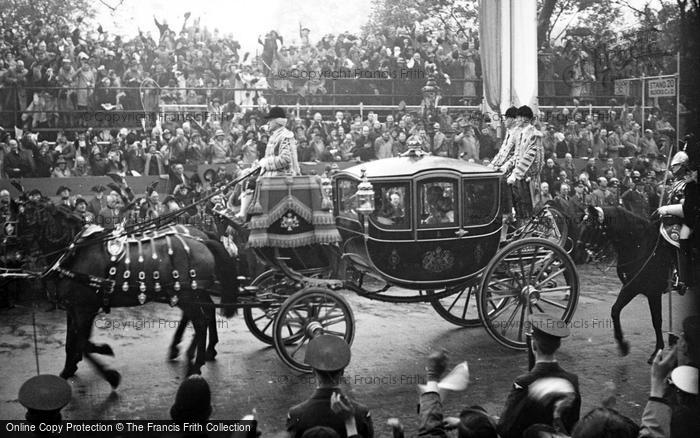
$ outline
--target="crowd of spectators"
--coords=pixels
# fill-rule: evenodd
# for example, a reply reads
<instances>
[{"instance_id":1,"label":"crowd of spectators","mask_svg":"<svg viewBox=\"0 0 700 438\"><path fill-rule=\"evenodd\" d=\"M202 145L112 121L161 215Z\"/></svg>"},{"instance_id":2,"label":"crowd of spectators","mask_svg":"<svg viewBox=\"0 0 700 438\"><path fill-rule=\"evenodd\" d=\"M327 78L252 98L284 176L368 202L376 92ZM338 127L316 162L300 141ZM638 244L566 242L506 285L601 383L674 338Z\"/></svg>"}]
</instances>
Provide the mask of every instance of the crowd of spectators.
<instances>
[{"instance_id":1,"label":"crowd of spectators","mask_svg":"<svg viewBox=\"0 0 700 438\"><path fill-rule=\"evenodd\" d=\"M138 129L100 130L89 128L76 134L59 132L54 143L43 139L27 130L18 140L8 132L0 132L0 156L2 175L8 178L98 176L114 173L137 175L162 175L170 173L178 163L189 173L196 172L199 165L237 164L242 168L253 164L264 155L268 137L261 111L237 112L231 117L212 117L201 124L194 120L157 126L149 130ZM658 110L644 119L645 131L641 131L642 115L638 107L612 106L606 113L591 113L575 101L572 106L541 113L537 125L542 133L547 162L542 172L543 202L550 196L569 195L593 205L623 205L638 213L652 211L658 204L658 195L669 149L675 134L674 129ZM339 111L329 116L307 111L301 118L289 111L289 127L297 138L299 162L356 162L392 157L407 151L409 147L418 147L435 155L457 158L486 164L497 153L504 133L496 121L477 113L455 112L441 106L432 122L399 106L395 111L382 116L370 111L366 116ZM587 158L585 166L580 158Z\"/></svg>"},{"instance_id":2,"label":"crowd of spectators","mask_svg":"<svg viewBox=\"0 0 700 438\"><path fill-rule=\"evenodd\" d=\"M127 110L154 113L161 105L170 104L237 107L251 109L273 99L275 104L302 102L307 105L322 102L315 97L333 92L335 104L354 104L369 95L393 96L410 103L419 103L421 89L429 75L433 73L445 97L443 104L479 104L482 93L478 33L469 27L453 34L417 26L412 27L390 26L378 32L364 34L347 32L317 36L309 29L300 27L298 36L283 36L273 30L260 37L256 55L241 52L241 47L232 34L209 29L186 13L182 25L172 26L154 17L154 32L142 32L134 38L123 38L79 19L73 23L58 16L45 20L12 20L11 13L0 26L0 119L5 126L12 121L26 129L71 127L84 121L73 113L91 110ZM611 90L595 88L597 70L612 71L610 66L599 66L590 43L571 39L564 44L543 52L540 57L541 84L539 96L542 100L552 96L585 98L612 95ZM610 76L602 82L613 83Z\"/></svg>"}]
</instances>

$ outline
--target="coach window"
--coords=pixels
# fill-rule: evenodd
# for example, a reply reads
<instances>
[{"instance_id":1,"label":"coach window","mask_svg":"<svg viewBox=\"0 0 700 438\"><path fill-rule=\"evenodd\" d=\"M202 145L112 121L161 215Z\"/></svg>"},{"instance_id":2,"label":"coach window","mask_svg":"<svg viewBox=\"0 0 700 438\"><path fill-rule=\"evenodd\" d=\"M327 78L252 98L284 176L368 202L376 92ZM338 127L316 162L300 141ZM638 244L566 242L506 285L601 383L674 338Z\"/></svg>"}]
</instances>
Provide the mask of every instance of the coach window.
<instances>
[{"instance_id":1,"label":"coach window","mask_svg":"<svg viewBox=\"0 0 700 438\"><path fill-rule=\"evenodd\" d=\"M493 179L487 180L464 180L463 218L463 226L472 226L485 225L492 222L496 216L499 207L498 196L498 180Z\"/></svg>"},{"instance_id":2,"label":"coach window","mask_svg":"<svg viewBox=\"0 0 700 438\"><path fill-rule=\"evenodd\" d=\"M392 184L378 183L374 185L375 197L375 211L372 216L375 223L379 228L390 229L404 230L410 228L410 201L408 184Z\"/></svg>"},{"instance_id":3,"label":"coach window","mask_svg":"<svg viewBox=\"0 0 700 438\"><path fill-rule=\"evenodd\" d=\"M436 228L453 226L457 223L456 216L455 205L457 189L456 181L451 179L441 178L421 181L418 185L420 219L420 228Z\"/></svg>"}]
</instances>

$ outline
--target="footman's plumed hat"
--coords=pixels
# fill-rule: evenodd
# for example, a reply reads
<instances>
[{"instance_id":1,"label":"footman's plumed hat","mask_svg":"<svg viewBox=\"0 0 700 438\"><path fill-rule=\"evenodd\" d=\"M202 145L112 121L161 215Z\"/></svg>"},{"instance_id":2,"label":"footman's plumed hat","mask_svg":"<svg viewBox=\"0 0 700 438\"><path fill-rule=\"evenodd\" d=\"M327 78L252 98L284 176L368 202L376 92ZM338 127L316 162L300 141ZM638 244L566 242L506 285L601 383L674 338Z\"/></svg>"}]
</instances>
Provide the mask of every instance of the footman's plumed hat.
<instances>
[{"instance_id":1,"label":"footman's plumed hat","mask_svg":"<svg viewBox=\"0 0 700 438\"><path fill-rule=\"evenodd\" d=\"M320 335L311 340L308 345L305 356L305 362L315 369L321 371L338 371L343 369L349 364L351 356L350 346L341 338L333 335Z\"/></svg>"}]
</instances>

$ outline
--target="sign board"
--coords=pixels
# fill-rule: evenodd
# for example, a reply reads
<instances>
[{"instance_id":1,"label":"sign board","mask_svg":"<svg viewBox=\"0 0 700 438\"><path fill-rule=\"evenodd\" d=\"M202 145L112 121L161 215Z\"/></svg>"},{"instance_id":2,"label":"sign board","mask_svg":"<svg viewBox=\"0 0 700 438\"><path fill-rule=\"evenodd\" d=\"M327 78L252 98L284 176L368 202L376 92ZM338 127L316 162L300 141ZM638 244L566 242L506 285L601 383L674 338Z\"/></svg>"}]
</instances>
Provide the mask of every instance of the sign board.
<instances>
[{"instance_id":1,"label":"sign board","mask_svg":"<svg viewBox=\"0 0 700 438\"><path fill-rule=\"evenodd\" d=\"M676 78L666 78L662 79L649 80L647 83L648 89L648 93L649 97L672 97L676 95Z\"/></svg>"},{"instance_id":2,"label":"sign board","mask_svg":"<svg viewBox=\"0 0 700 438\"><path fill-rule=\"evenodd\" d=\"M625 96L629 96L630 92L630 81L624 79L614 80L614 94L616 95Z\"/></svg>"}]
</instances>

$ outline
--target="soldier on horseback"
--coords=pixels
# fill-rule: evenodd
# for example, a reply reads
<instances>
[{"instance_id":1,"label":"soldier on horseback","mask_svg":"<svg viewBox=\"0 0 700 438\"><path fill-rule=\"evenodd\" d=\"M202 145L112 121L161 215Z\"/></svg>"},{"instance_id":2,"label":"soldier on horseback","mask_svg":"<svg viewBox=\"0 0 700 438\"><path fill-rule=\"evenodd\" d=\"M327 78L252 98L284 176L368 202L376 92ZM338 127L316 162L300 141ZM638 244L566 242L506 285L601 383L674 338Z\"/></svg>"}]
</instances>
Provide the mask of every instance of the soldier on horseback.
<instances>
[{"instance_id":1,"label":"soldier on horseback","mask_svg":"<svg viewBox=\"0 0 700 438\"><path fill-rule=\"evenodd\" d=\"M669 196L669 204L659 208L658 212L661 217L670 216L672 218L665 218L661 230L662 235L672 244L678 248L678 258L677 262L678 282L676 286L679 292L684 292L685 288L695 286L693 275L693 239L697 240L697 236L693 232L700 217L700 190L698 186L698 169L700 162L697 156L698 152L690 143L690 139L686 139L685 151L679 151L673 158L671 164L671 170L674 176L674 180Z\"/></svg>"}]
</instances>

